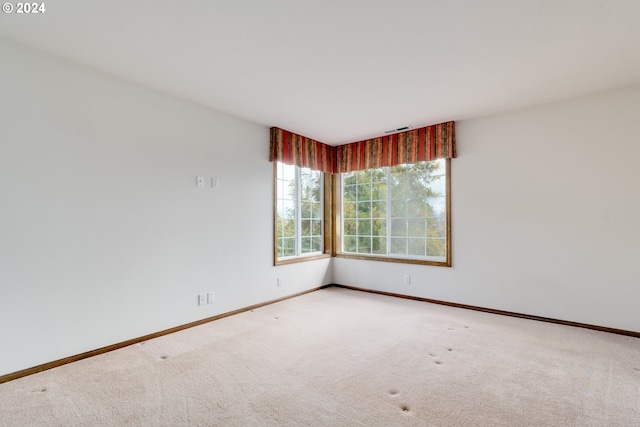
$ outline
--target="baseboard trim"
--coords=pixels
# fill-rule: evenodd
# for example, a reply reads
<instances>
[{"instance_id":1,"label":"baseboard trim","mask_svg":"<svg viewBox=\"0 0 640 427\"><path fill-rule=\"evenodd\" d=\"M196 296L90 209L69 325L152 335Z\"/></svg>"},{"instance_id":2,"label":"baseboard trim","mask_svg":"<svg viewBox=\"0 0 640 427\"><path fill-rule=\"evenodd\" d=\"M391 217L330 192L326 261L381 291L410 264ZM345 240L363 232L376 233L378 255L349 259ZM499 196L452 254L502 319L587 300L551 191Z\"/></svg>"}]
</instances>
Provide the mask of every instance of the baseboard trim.
<instances>
[{"instance_id":1,"label":"baseboard trim","mask_svg":"<svg viewBox=\"0 0 640 427\"><path fill-rule=\"evenodd\" d=\"M329 284L280 298L253 305L217 315L143 336L82 353L57 360L8 374L0 376L0 384L87 358L95 356L155 338L204 324L240 313L266 306L317 291L324 288L335 287L364 292L449 306L494 314L558 324L589 329L604 332L640 338L640 332L631 331L544 317L457 303L382 291L375 290L340 284Z\"/></svg>"},{"instance_id":2,"label":"baseboard trim","mask_svg":"<svg viewBox=\"0 0 640 427\"><path fill-rule=\"evenodd\" d=\"M237 314L269 305L317 291L332 285L325 285L319 287L280 298L257 304L235 310L196 321L125 341L100 348L46 363L34 367L28 368L12 373L0 376L0 384L67 364L122 348L145 341L204 324Z\"/></svg>"},{"instance_id":3,"label":"baseboard trim","mask_svg":"<svg viewBox=\"0 0 640 427\"><path fill-rule=\"evenodd\" d=\"M382 295L395 297L431 303L453 307L466 309L507 316L558 324L589 329L604 332L640 338L640 332L631 331L575 322L519 313L476 306L450 302L426 298L412 296L389 292L374 290L339 284L332 284L331 286L358 291Z\"/></svg>"}]
</instances>

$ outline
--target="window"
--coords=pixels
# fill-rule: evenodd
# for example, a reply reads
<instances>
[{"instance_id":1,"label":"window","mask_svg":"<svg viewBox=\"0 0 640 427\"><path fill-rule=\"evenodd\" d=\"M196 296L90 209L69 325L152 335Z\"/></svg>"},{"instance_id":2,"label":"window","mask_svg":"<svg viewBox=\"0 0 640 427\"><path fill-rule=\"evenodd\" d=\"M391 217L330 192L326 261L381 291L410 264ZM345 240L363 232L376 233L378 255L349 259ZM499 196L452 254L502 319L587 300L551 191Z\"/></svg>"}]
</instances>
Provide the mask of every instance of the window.
<instances>
[{"instance_id":1,"label":"window","mask_svg":"<svg viewBox=\"0 0 640 427\"><path fill-rule=\"evenodd\" d=\"M270 128L270 145L269 160L274 162L274 254L275 264L333 256L422 264L451 266L451 222L450 171L451 159L457 157L455 139L455 123L451 121L394 134L337 146L333 146L275 127ZM278 161L297 166L286 166Z\"/></svg>"},{"instance_id":2,"label":"window","mask_svg":"<svg viewBox=\"0 0 640 427\"><path fill-rule=\"evenodd\" d=\"M298 258L306 258L316 255L322 255L324 251L323 215L324 211L323 196L324 185L322 172L285 164L281 162L275 162L276 208L275 217L275 264L294 261Z\"/></svg>"},{"instance_id":3,"label":"window","mask_svg":"<svg viewBox=\"0 0 640 427\"><path fill-rule=\"evenodd\" d=\"M412 262L439 265L451 265L450 254L450 229L449 160L439 160L345 173L341 174L341 255L402 262Z\"/></svg>"}]
</instances>

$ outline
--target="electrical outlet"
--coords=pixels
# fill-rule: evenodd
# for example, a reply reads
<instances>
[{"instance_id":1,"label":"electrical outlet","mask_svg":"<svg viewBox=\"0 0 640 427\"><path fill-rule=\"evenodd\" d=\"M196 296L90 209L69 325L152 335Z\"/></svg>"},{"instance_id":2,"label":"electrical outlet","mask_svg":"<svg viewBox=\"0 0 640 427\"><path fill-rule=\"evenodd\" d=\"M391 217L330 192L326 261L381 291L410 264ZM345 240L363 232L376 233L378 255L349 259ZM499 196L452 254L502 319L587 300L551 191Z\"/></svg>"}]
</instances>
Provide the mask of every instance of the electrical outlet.
<instances>
[{"instance_id":1,"label":"electrical outlet","mask_svg":"<svg viewBox=\"0 0 640 427\"><path fill-rule=\"evenodd\" d=\"M411 283L410 276L411 275L404 275L404 284L409 284Z\"/></svg>"},{"instance_id":2,"label":"electrical outlet","mask_svg":"<svg viewBox=\"0 0 640 427\"><path fill-rule=\"evenodd\" d=\"M277 279L277 287L281 287L282 285L282 279L283 278L279 277Z\"/></svg>"},{"instance_id":3,"label":"electrical outlet","mask_svg":"<svg viewBox=\"0 0 640 427\"><path fill-rule=\"evenodd\" d=\"M207 304L211 304L215 302L215 294L214 292L210 292L208 293L207 294Z\"/></svg>"},{"instance_id":4,"label":"electrical outlet","mask_svg":"<svg viewBox=\"0 0 640 427\"><path fill-rule=\"evenodd\" d=\"M201 294L199 295L198 296L198 305L203 305L207 304L207 295L205 294Z\"/></svg>"}]
</instances>

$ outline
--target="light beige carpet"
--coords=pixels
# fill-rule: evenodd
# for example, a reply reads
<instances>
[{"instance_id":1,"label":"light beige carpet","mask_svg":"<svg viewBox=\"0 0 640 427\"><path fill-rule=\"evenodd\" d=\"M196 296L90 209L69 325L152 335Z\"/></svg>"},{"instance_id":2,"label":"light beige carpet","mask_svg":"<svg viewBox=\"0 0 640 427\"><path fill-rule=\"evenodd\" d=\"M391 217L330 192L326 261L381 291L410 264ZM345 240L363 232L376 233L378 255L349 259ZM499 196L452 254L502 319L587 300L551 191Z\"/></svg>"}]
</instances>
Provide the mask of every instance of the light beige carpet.
<instances>
[{"instance_id":1,"label":"light beige carpet","mask_svg":"<svg viewBox=\"0 0 640 427\"><path fill-rule=\"evenodd\" d=\"M329 288L306 295L0 385L0 426L17 426L379 426L640 426L640 340L635 338L412 301L337 288Z\"/></svg>"}]
</instances>

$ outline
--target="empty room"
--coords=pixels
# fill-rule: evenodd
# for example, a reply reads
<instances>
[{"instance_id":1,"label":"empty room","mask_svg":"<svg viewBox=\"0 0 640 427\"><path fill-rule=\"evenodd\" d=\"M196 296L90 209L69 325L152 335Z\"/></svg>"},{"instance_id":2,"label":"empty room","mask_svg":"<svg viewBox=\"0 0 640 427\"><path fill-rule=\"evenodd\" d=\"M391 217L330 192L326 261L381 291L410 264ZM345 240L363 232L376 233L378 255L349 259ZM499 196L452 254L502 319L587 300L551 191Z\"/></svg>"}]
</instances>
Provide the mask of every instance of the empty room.
<instances>
[{"instance_id":1,"label":"empty room","mask_svg":"<svg viewBox=\"0 0 640 427\"><path fill-rule=\"evenodd\" d=\"M633 0L401 0L93 1L45 1L33 3L5 2L0 17L0 426L640 426L640 131L640 2Z\"/></svg>"}]
</instances>

